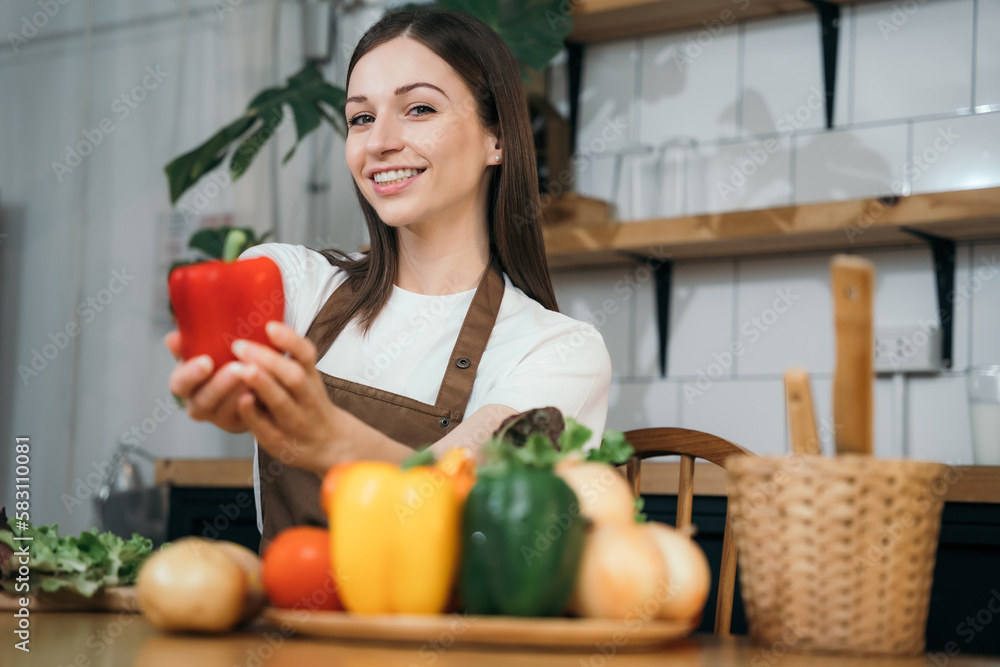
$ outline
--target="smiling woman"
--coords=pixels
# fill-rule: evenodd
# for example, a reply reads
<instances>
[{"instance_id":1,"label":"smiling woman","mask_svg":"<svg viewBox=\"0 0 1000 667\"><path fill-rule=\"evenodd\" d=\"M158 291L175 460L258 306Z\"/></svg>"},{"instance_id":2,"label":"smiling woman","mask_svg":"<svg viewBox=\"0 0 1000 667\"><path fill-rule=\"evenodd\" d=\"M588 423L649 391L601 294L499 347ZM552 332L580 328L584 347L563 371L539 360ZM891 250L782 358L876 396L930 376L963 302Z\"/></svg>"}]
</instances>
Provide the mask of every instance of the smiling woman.
<instances>
[{"instance_id":1,"label":"smiling woman","mask_svg":"<svg viewBox=\"0 0 1000 667\"><path fill-rule=\"evenodd\" d=\"M237 341L232 349L237 358L214 373L210 360L194 358L178 366L171 377L171 391L188 399L188 413L234 432L253 431L258 446L255 480L263 545L285 526L326 523L318 500L320 475L339 462L366 459L401 461L416 447L430 443L437 454L461 446L478 449L508 415L551 404L599 434L605 426L611 370L607 349L595 328L558 313L541 237L534 151L526 99L515 60L496 33L479 21L463 14L410 10L386 14L361 38L348 67L346 117L349 126L345 155L368 229L372 249L360 255L274 243L251 247L242 257L268 256L280 266L286 299L285 323L271 322L266 332L278 351L250 341ZM180 348L176 332L166 339L172 351Z\"/></svg>"}]
</instances>

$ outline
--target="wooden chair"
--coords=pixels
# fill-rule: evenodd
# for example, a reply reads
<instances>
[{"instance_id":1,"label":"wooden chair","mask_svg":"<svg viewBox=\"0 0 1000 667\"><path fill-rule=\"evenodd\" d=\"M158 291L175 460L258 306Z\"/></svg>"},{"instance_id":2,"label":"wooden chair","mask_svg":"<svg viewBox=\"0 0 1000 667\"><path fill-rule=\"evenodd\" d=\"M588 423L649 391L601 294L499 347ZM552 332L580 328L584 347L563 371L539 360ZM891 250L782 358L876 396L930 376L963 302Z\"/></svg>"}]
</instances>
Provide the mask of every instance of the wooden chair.
<instances>
[{"instance_id":1,"label":"wooden chair","mask_svg":"<svg viewBox=\"0 0 1000 667\"><path fill-rule=\"evenodd\" d=\"M723 467L729 457L739 455L754 455L747 450L719 437L707 433L681 428L648 428L625 432L626 439L635 448L635 453L626 464L626 474L635 495L639 496L641 460L655 456L676 455L681 456L680 465L676 527L682 529L690 525L692 513L694 463L696 458L704 459ZM727 512L724 532L714 631L718 635L729 636L734 596L737 558L737 548L731 531L732 514L727 502Z\"/></svg>"}]
</instances>

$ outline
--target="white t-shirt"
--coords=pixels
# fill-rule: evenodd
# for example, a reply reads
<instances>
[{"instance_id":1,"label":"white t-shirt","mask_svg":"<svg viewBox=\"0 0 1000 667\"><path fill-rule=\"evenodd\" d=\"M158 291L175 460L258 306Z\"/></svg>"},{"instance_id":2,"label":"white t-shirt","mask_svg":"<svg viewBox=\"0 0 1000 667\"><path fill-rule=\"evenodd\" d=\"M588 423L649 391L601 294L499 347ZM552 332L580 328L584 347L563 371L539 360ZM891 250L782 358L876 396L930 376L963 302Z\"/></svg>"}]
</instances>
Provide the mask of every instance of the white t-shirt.
<instances>
[{"instance_id":1,"label":"white t-shirt","mask_svg":"<svg viewBox=\"0 0 1000 667\"><path fill-rule=\"evenodd\" d=\"M602 337L593 326L547 309L515 287L505 274L505 289L497 319L482 357L465 414L466 418L487 404L501 404L520 411L553 405L594 432L589 445L599 443L608 411L611 361ZM377 388L434 405L451 354L475 290L440 296L416 294L394 286L391 298L364 337L353 321L344 329L317 364L317 369L332 376ZM285 297L285 322L303 337L332 292L344 282L346 274L317 252L301 246L271 243L247 248L240 259L266 255L276 262L282 274ZM255 442L254 487L259 526L262 530L256 442Z\"/></svg>"}]
</instances>

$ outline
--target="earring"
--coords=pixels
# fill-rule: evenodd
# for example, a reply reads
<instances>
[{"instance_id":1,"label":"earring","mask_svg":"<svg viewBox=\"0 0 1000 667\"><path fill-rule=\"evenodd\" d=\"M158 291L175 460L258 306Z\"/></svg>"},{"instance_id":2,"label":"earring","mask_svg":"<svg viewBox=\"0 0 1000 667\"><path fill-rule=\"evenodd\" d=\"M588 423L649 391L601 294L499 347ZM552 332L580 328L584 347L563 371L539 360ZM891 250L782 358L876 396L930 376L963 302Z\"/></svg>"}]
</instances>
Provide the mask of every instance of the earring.
<instances>
[{"instance_id":1,"label":"earring","mask_svg":"<svg viewBox=\"0 0 1000 667\"><path fill-rule=\"evenodd\" d=\"M496 155L498 156L495 156L495 159L498 163L501 159L501 157L500 155Z\"/></svg>"}]
</instances>

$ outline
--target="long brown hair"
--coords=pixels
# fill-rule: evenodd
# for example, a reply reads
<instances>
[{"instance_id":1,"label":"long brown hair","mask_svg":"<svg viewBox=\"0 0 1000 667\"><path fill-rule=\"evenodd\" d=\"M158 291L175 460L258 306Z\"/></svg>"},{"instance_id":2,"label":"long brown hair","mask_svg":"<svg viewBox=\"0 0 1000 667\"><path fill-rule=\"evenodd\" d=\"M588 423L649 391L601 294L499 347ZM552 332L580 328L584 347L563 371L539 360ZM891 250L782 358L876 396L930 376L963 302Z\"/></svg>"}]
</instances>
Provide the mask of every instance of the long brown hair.
<instances>
[{"instance_id":1,"label":"long brown hair","mask_svg":"<svg viewBox=\"0 0 1000 667\"><path fill-rule=\"evenodd\" d=\"M549 310L558 310L546 259L540 225L540 202L536 173L536 159L526 97L516 61L500 37L486 24L466 14L417 9L389 12L367 30L354 50L348 69L347 86L357 61L378 46L399 37L411 38L426 46L451 66L468 87L477 103L477 113L483 128L498 128L503 141L503 165L496 165L489 184L487 214L491 261L498 264L515 286ZM364 332L368 330L389 299L398 267L398 231L384 223L355 183L355 191L366 221L371 249L356 260L335 249L321 250L330 263L348 272L346 286L354 293L348 307L330 319L335 331L357 316Z\"/></svg>"}]
</instances>

